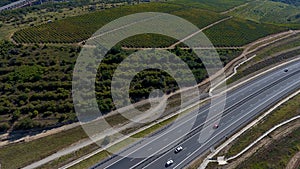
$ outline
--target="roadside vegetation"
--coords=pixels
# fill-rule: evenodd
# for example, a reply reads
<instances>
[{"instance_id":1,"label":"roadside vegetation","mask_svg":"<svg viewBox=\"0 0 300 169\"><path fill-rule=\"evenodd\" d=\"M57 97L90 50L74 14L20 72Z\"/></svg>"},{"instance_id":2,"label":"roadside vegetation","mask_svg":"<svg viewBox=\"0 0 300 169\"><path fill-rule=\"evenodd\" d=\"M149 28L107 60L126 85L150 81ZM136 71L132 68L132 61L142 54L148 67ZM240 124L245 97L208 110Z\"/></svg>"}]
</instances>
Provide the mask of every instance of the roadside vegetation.
<instances>
[{"instance_id":1,"label":"roadside vegetation","mask_svg":"<svg viewBox=\"0 0 300 169\"><path fill-rule=\"evenodd\" d=\"M30 164L35 161L40 160L76 142L81 139L87 138L86 134L80 126L76 128L53 135L32 141L28 142L23 142L2 147L0 153L0 159L2 167L6 169L11 169L20 168Z\"/></svg>"},{"instance_id":2,"label":"roadside vegetation","mask_svg":"<svg viewBox=\"0 0 300 169\"><path fill-rule=\"evenodd\" d=\"M17 44L7 41L0 42L0 101L0 133L15 131L58 126L77 121L76 115L74 111L71 93L71 86L72 74L76 59L81 49L80 45L103 25L122 16L139 12L164 12L176 15L184 18L201 28L229 16L218 13L248 2L243 0L219 0L215 1L207 0L181 0L153 3L144 3L116 1L105 3L98 1L89 2L82 0L78 1L48 4L10 11L0 12L0 38L10 40L10 36ZM80 126L70 130L40 139L28 142L9 145L0 148L0 160L3 168L17 168L22 167L49 155L78 141L87 137ZM120 46L129 47L166 47L176 42L175 39L159 35L145 34L126 39L112 49L99 67L96 86L96 94L100 110L108 114L115 109L110 92L111 78L119 63L135 51L127 50L122 50ZM234 17L208 29L204 32L210 38L214 45L222 47L242 46L262 37L289 29L286 24L261 23L256 20L250 20ZM135 103L148 98L150 92L154 89L161 89L168 94L178 89L176 82L165 72L157 70L146 70L136 75L130 87L131 102ZM192 71L198 83L208 76L202 63L191 50L183 50L177 47L170 51L186 62ZM97 149L97 145L91 145L72 154L60 158L40 168L51 168L52 164L58 166ZM228 63L242 53L242 49L226 49L217 51L224 65ZM82 168L86 167L110 155L105 151L95 156L74 167ZM128 120L118 114L105 119L112 125L123 124ZM138 134L144 136L158 129L160 125ZM148 58L166 63L165 58L159 57ZM269 51L278 51L286 46L276 46ZM262 66L254 67L240 73L252 71ZM288 45L299 44L296 39ZM168 106L173 105L179 104L177 99ZM294 51L283 57L289 57L295 54ZM117 147L117 150L129 142L123 142L121 146ZM275 59L269 62L279 61Z\"/></svg>"},{"instance_id":3,"label":"roadside vegetation","mask_svg":"<svg viewBox=\"0 0 300 169\"><path fill-rule=\"evenodd\" d=\"M229 157L238 153L251 143L256 140L256 139L274 126L295 116L299 115L300 99L300 95L297 95L289 101L284 104L277 109L272 113L263 119L260 123L250 129L243 134L236 140L234 142L226 154L226 157Z\"/></svg>"},{"instance_id":4,"label":"roadside vegetation","mask_svg":"<svg viewBox=\"0 0 300 169\"><path fill-rule=\"evenodd\" d=\"M1 132L8 130L13 126L14 130L26 129L49 126L70 121L75 121L76 119L73 109L71 94L71 83L73 67L75 63L75 60L80 49L79 47L51 47L34 45L36 46L18 46L6 41L2 41L0 44L1 51L0 58L1 62L0 75L1 82L0 87L0 91L1 95L0 100L0 126L2 126Z\"/></svg>"},{"instance_id":5,"label":"roadside vegetation","mask_svg":"<svg viewBox=\"0 0 300 169\"><path fill-rule=\"evenodd\" d=\"M163 127L165 127L169 124L171 124L175 119L176 121L177 116L175 116L173 117L168 119L151 127L144 130L134 135L130 138L124 140L116 144L115 144L108 148L108 150L104 150L91 157L86 159L75 165L69 168L74 169L79 169L88 168L96 164L102 160L109 157L109 153L107 152L112 152L116 153L121 150L125 148L127 146L134 143L132 141L136 139L131 139L134 138L143 138L152 134L159 130Z\"/></svg>"},{"instance_id":6,"label":"roadside vegetation","mask_svg":"<svg viewBox=\"0 0 300 169\"><path fill-rule=\"evenodd\" d=\"M272 137L273 135L272 133L265 139L269 139L269 143L264 146L264 142L258 143L260 147L256 151L252 151L252 154L246 158L242 156L235 160L231 161L232 165L230 163L224 166L220 166L216 163L211 163L206 167L209 169L235 167L233 168L246 169L275 168L277 169L281 168L285 168L290 159L297 153L300 151L299 147L300 145L299 132L300 128L292 127L295 122L296 124L299 120L291 123L290 127L281 127L286 131L281 131L282 133L276 131L272 132L277 132L276 139ZM257 124L248 130L240 136L229 145L216 156L224 156L227 158L234 156L240 152L259 137L276 125L298 115L299 115L300 99L300 94L294 97L279 107ZM291 126L293 131L289 132L291 130ZM281 136L283 133L284 137ZM289 134L284 134L287 132ZM288 126L289 124L285 125Z\"/></svg>"},{"instance_id":7,"label":"roadside vegetation","mask_svg":"<svg viewBox=\"0 0 300 169\"><path fill-rule=\"evenodd\" d=\"M257 56L245 64L240 67L239 68L237 74L236 74L226 82L229 84L249 76L260 70L262 70L269 67L274 64L286 61L293 58L297 57L300 53L300 33L291 36L291 37L283 39L275 43L269 45L263 48L256 52L255 53Z\"/></svg>"},{"instance_id":8,"label":"roadside vegetation","mask_svg":"<svg viewBox=\"0 0 300 169\"><path fill-rule=\"evenodd\" d=\"M285 137L275 141L271 144L266 147L264 147L259 150L249 158L236 167L238 169L254 169L265 168L280 169L285 168L290 160L294 155L300 151L300 128L298 128L291 133L286 136Z\"/></svg>"},{"instance_id":9,"label":"roadside vegetation","mask_svg":"<svg viewBox=\"0 0 300 169\"><path fill-rule=\"evenodd\" d=\"M43 45L25 46L19 45L17 46L4 40L0 45L1 51L0 57L1 62L0 77L2 83L0 85L1 92L0 103L0 128L2 132L11 129L13 130L38 128L77 121L75 114L71 94L71 86L72 74L76 59L78 54L81 49L80 47L65 46L57 47ZM118 48L113 48L99 67L96 86L96 95L98 99L99 109L106 114L115 109L110 91L112 76L118 65L133 51L125 51ZM130 89L130 96L133 103L140 101L148 97L150 93L153 89L161 89L166 93L174 92L178 88L176 82L167 74L159 70L145 70L136 75ZM195 77L198 83L208 76L202 63L190 50L182 50L177 48L171 51L181 58L182 60L187 62ZM241 53L241 50L218 50L221 57L221 61L226 64ZM151 59L165 61L158 56Z\"/></svg>"}]
</instances>

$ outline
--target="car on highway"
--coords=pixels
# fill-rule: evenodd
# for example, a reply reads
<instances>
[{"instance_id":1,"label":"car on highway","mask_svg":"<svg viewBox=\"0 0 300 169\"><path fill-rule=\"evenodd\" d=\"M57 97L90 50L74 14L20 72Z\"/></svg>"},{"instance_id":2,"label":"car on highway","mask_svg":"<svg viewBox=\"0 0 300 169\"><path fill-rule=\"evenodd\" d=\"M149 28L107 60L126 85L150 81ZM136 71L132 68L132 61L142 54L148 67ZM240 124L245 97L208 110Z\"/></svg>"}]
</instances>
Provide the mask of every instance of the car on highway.
<instances>
[{"instance_id":1,"label":"car on highway","mask_svg":"<svg viewBox=\"0 0 300 169\"><path fill-rule=\"evenodd\" d=\"M288 69L284 69L284 72L288 72Z\"/></svg>"},{"instance_id":2,"label":"car on highway","mask_svg":"<svg viewBox=\"0 0 300 169\"><path fill-rule=\"evenodd\" d=\"M171 166L174 162L173 160L168 160L165 165L165 167L167 167Z\"/></svg>"},{"instance_id":3,"label":"car on highway","mask_svg":"<svg viewBox=\"0 0 300 169\"><path fill-rule=\"evenodd\" d=\"M219 126L220 125L216 124L212 127L215 129L219 128Z\"/></svg>"},{"instance_id":4,"label":"car on highway","mask_svg":"<svg viewBox=\"0 0 300 169\"><path fill-rule=\"evenodd\" d=\"M184 149L182 148L184 147L180 146L176 148L174 152L177 154L178 153Z\"/></svg>"}]
</instances>

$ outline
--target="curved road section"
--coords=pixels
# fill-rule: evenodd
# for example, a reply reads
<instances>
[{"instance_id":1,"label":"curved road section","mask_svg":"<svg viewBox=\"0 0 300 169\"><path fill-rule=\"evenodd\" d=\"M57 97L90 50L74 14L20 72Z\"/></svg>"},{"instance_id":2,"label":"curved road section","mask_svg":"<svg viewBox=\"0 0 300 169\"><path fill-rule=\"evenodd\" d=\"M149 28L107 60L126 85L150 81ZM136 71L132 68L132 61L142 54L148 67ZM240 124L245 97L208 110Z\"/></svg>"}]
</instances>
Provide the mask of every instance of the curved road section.
<instances>
[{"instance_id":1,"label":"curved road section","mask_svg":"<svg viewBox=\"0 0 300 169\"><path fill-rule=\"evenodd\" d=\"M168 132L163 133L164 128L155 139L149 142L143 140L133 144L120 152L123 156L114 155L110 158L100 162L91 168L104 169L123 169L127 168L131 169L135 168L140 169L156 169L171 168L175 169L183 168L196 158L210 150L212 150L229 136L236 132L248 123L253 120L261 113L266 110L279 101L300 88L300 60L292 63L276 69L248 82L237 88L228 92L227 97L226 104L224 112L219 113L222 118L217 127L210 127L216 125L218 117L213 117L208 120L206 118L210 107L219 106L217 105L206 104L197 111L192 112L180 119L180 124ZM199 137L201 130L207 130L213 134L203 143ZM182 133L185 127L190 125L195 116L196 118L192 130L186 133ZM175 148L180 146L184 149L175 154ZM149 156L142 158L132 158L147 153ZM166 162L170 160L174 162L170 165L166 167ZM204 124L207 120L210 125Z\"/></svg>"}]
</instances>

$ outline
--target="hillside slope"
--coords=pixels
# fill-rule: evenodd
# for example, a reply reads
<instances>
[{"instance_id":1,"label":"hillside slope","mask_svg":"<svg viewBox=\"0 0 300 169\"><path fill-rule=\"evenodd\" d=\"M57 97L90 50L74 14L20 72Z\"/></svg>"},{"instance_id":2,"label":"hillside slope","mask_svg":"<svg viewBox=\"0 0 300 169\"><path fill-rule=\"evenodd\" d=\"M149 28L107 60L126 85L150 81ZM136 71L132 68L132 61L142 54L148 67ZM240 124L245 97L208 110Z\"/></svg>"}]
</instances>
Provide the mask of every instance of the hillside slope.
<instances>
[{"instance_id":1,"label":"hillside slope","mask_svg":"<svg viewBox=\"0 0 300 169\"><path fill-rule=\"evenodd\" d=\"M298 6L300 6L300 1L298 0L272 0L272 1L285 3L288 4Z\"/></svg>"},{"instance_id":2,"label":"hillside slope","mask_svg":"<svg viewBox=\"0 0 300 169\"><path fill-rule=\"evenodd\" d=\"M250 2L247 6L245 6L231 12L230 14L239 17L259 22L275 23L280 24L289 24L300 25L300 7L298 7L284 3L263 0L263 1L259 0L257 1Z\"/></svg>"}]
</instances>

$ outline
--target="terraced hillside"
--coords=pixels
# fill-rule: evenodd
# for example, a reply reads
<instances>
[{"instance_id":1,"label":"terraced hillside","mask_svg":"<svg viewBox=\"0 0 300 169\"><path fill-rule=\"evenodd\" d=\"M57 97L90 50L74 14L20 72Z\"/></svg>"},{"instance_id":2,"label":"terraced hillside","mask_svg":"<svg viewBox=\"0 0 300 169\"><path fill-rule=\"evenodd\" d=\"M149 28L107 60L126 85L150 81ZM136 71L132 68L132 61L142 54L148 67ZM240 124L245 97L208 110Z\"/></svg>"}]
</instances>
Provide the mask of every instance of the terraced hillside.
<instances>
[{"instance_id":1,"label":"terraced hillside","mask_svg":"<svg viewBox=\"0 0 300 169\"><path fill-rule=\"evenodd\" d=\"M72 86L72 74L74 65L81 48L67 46L53 47L44 45L40 46L36 45L30 46L15 45L9 42L0 42L0 79L2 83L0 85L0 132L10 129L18 130L19 129L28 129L66 123L76 121L76 115L74 111L71 92ZM109 113L114 107L110 90L112 77L120 62L129 55L133 51L125 51L115 48L110 53L103 61L99 68L97 76L96 93L98 100L99 107L102 112ZM178 89L177 84L169 75L162 71L156 70L141 71L134 79L130 87L130 91L132 102L136 102L148 97L150 92L154 89L162 89L164 92L168 93ZM202 62L190 51L177 49L171 51L177 54L182 60L186 61L198 82L202 81L207 75ZM241 50L219 50L220 57L224 64L229 62L241 53ZM166 62L163 57L152 58Z\"/></svg>"},{"instance_id":2,"label":"terraced hillside","mask_svg":"<svg viewBox=\"0 0 300 169\"><path fill-rule=\"evenodd\" d=\"M272 0L272 1L285 3L288 4L298 6L300 6L300 1L296 0Z\"/></svg>"},{"instance_id":3,"label":"terraced hillside","mask_svg":"<svg viewBox=\"0 0 300 169\"><path fill-rule=\"evenodd\" d=\"M209 11L198 8L187 7L180 5L181 1L170 3L157 3L143 4L131 6L125 6L118 8L101 12L97 12L69 18L54 22L20 30L14 34L13 39L18 43L77 43L87 39L97 30L107 23L122 16L139 12L145 12L149 11L156 12L164 12L176 15L186 19L201 28L218 21L228 16L211 11ZM233 19L218 24L205 32L216 46L241 46L267 35L285 30L287 28L266 24L258 23L241 19L237 19L233 18ZM158 35L151 36L147 35L140 35L142 36L137 36L122 42L122 46L133 47L167 47L176 41L170 38L162 37Z\"/></svg>"},{"instance_id":4,"label":"terraced hillside","mask_svg":"<svg viewBox=\"0 0 300 169\"><path fill-rule=\"evenodd\" d=\"M172 0L167 2L172 3L183 5L186 6L194 7L207 10L218 12L222 12L230 9L235 7L247 3L245 2L250 2L250 0L213 0Z\"/></svg>"},{"instance_id":5,"label":"terraced hillside","mask_svg":"<svg viewBox=\"0 0 300 169\"><path fill-rule=\"evenodd\" d=\"M122 16L134 13L150 11L170 13L184 18L193 23L200 28L203 28L230 16L215 11L223 11L245 3L245 1L220 1L220 4L227 3L226 7L216 10L207 10L211 8L210 4L218 6L214 3L204 0L195 1L191 0L179 0L162 3L145 3L137 5L129 5L111 9L67 18L49 23L22 29L16 32L12 38L19 43L25 43L26 45L16 45L6 42L0 44L2 52L0 56L1 61L0 78L3 83L0 86L1 90L0 119L0 130L5 131L11 128L31 128L51 125L63 122L75 121L76 119L73 109L71 94L71 84L72 72L77 56L80 51L80 47L70 47L62 46L66 43L72 44L81 42L88 38L97 30L107 23ZM211 40L215 46L225 47L236 46L242 46L264 36L285 30L288 28L270 24L261 23L234 17L217 24L203 31ZM114 106L109 92L111 78L119 62L129 55L131 51L124 51L117 47L111 51L110 55L102 67L104 69L98 77L100 81L97 88L98 103L101 110L107 113L114 109ZM156 87L161 88L167 93L171 92L177 89L173 79L159 71L155 70L143 72L135 79L136 84L132 84L132 102L136 102L146 98L152 89ZM128 47L163 47L168 46L176 42L176 40L159 35L146 34L132 37L123 41L120 45ZM191 68L198 82L202 81L207 75L200 60L194 59L192 51L175 48L172 52L191 64ZM240 54L242 50L234 49L226 49L218 51L224 64L225 64ZM205 6L192 7L188 4L194 2ZM56 47L51 47L42 43L55 44ZM160 80L165 78L165 82ZM180 5L185 2L186 5Z\"/></svg>"},{"instance_id":6,"label":"terraced hillside","mask_svg":"<svg viewBox=\"0 0 300 169\"><path fill-rule=\"evenodd\" d=\"M215 46L242 46L254 41L267 35L268 35L285 30L286 28L275 26L276 25L258 23L253 21L246 20L237 18L233 18L233 19L228 20L218 24L205 31L204 32L212 42Z\"/></svg>"},{"instance_id":7,"label":"terraced hillside","mask_svg":"<svg viewBox=\"0 0 300 169\"><path fill-rule=\"evenodd\" d=\"M292 24L286 26L296 27L300 28L300 6L295 6L290 4L278 2L269 1L263 0L258 0L260 1L255 1L251 2L247 5L231 12L230 14L235 16L238 17L251 20L258 22L276 23L281 24Z\"/></svg>"},{"instance_id":8,"label":"terraced hillside","mask_svg":"<svg viewBox=\"0 0 300 169\"><path fill-rule=\"evenodd\" d=\"M192 9L183 7L179 5L174 4L160 3L152 3L150 4L142 4L134 6L126 6L114 9L101 12L97 12L90 14L73 17L63 20L30 28L24 29L15 33L13 37L16 42L21 43L71 43L80 42L87 39L96 31L100 28L107 23L116 19L122 16L140 12L162 12L169 13L180 16L188 20L196 25L201 28L210 24L225 17L213 12L206 11L192 8Z\"/></svg>"}]
</instances>

